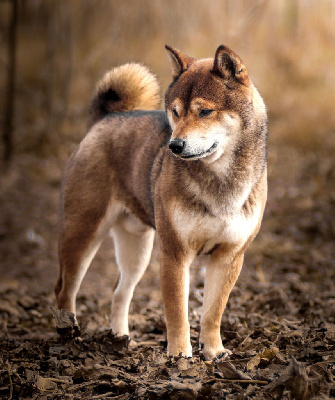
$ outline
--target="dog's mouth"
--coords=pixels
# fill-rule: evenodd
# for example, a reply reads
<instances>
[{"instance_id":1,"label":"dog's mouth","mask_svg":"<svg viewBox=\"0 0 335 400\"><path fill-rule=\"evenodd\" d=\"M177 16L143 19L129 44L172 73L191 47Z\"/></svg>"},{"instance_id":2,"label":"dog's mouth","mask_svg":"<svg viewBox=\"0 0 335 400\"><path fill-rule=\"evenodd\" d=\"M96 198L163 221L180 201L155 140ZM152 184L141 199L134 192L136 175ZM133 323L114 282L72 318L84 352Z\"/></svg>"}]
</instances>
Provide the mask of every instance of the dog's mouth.
<instances>
[{"instance_id":1,"label":"dog's mouth","mask_svg":"<svg viewBox=\"0 0 335 400\"><path fill-rule=\"evenodd\" d=\"M195 154L187 155L181 155L181 158L186 159L197 159L205 157L213 153L217 148L219 143L218 142L214 142L214 143L210 148L203 152Z\"/></svg>"}]
</instances>

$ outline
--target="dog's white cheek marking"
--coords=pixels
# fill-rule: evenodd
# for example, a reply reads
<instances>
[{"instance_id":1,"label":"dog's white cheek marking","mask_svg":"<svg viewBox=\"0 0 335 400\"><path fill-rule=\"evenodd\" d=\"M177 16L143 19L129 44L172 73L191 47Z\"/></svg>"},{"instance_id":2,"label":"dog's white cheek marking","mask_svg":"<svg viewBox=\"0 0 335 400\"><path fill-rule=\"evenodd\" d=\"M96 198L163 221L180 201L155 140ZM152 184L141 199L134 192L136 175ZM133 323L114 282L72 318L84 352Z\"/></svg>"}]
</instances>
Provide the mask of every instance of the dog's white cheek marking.
<instances>
[{"instance_id":1,"label":"dog's white cheek marking","mask_svg":"<svg viewBox=\"0 0 335 400\"><path fill-rule=\"evenodd\" d=\"M210 164L216 161L223 155L224 151L223 146L219 144L217 149L212 153L203 158L203 161L208 164Z\"/></svg>"},{"instance_id":2,"label":"dog's white cheek marking","mask_svg":"<svg viewBox=\"0 0 335 400\"><path fill-rule=\"evenodd\" d=\"M217 122L207 129L190 131L186 136L188 139L189 152L195 154L205 152L215 143L217 143L216 149L211 153L204 154L202 158L205 163L211 164L220 159L225 157L225 163L220 167L224 169L229 167L232 156L231 154L235 147L236 142L239 137L241 130L241 120L237 113L226 113L223 114L220 122ZM220 173L224 172L222 169Z\"/></svg>"},{"instance_id":3,"label":"dog's white cheek marking","mask_svg":"<svg viewBox=\"0 0 335 400\"><path fill-rule=\"evenodd\" d=\"M186 149L187 153L196 155L198 154L206 153L215 143L219 144L218 145L214 152L223 144L227 133L225 128L219 124L216 124L207 129L198 129L187 131L185 133L184 138L186 142ZM211 153L207 153L207 157L208 156ZM206 158L206 154L202 155Z\"/></svg>"}]
</instances>

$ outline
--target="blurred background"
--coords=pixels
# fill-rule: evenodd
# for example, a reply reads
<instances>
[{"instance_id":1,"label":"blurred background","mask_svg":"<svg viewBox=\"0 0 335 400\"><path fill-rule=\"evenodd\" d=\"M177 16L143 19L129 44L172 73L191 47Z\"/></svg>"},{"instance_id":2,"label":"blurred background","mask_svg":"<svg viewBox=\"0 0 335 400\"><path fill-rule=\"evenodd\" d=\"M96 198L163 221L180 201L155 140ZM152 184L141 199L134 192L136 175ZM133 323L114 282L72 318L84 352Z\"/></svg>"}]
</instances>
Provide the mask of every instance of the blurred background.
<instances>
[{"instance_id":1,"label":"blurred background","mask_svg":"<svg viewBox=\"0 0 335 400\"><path fill-rule=\"evenodd\" d=\"M1 271L15 287L15 280L26 281L30 288L38 273L45 277L46 288L51 288L56 275L57 255L57 207L61 175L66 160L84 135L88 103L96 81L110 68L131 61L145 63L159 77L163 94L171 80L170 67L163 45L169 44L194 57L212 57L220 44L227 44L243 59L251 77L264 99L269 112L269 200L262 231L249 253L251 269L262 280L272 279L270 266L288 267L295 259L295 266L307 263L332 267L334 228L335 197L334 193L335 63L335 2L331 0L191 0L129 0L125 1L109 0L1 0L0 6L0 115L3 132L1 144L0 233ZM259 269L259 265L268 265L267 273Z\"/></svg>"},{"instance_id":2,"label":"blurred background","mask_svg":"<svg viewBox=\"0 0 335 400\"><path fill-rule=\"evenodd\" d=\"M169 64L164 49L164 44L169 44L197 58L213 56L217 46L223 43L234 49L241 57L247 66L254 82L265 99L269 112L271 135L279 135L302 146L314 147L318 135L330 132L335 124L335 115L333 111L335 74L335 3L331 0L255 0L195 0L191 1L173 0L168 1L130 0L125 2L110 0L71 0L67 1L47 0L17 0L16 40L15 45L16 61L16 82L13 132L15 153L30 151L43 156L58 155L61 149L67 152L71 140L77 141L84 135L87 106L94 84L105 71L114 66L131 61L141 62L148 65L162 83L162 93L171 80ZM9 0L1 0L0 5L0 44L1 107L6 101L6 91L9 62L8 52L10 25L13 3Z\"/></svg>"}]
</instances>

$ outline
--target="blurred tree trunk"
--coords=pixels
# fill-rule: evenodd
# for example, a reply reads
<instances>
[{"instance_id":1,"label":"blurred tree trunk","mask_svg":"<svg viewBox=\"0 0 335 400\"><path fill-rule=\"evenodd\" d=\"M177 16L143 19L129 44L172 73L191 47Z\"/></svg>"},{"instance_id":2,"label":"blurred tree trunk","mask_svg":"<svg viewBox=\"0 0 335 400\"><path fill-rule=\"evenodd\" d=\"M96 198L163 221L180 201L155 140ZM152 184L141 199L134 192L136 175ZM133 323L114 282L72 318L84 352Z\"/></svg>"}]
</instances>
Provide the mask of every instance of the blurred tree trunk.
<instances>
[{"instance_id":1,"label":"blurred tree trunk","mask_svg":"<svg viewBox=\"0 0 335 400\"><path fill-rule=\"evenodd\" d=\"M63 28L62 32L63 34L62 39L64 50L65 55L64 56L67 61L65 68L64 75L64 94L62 104L63 106L61 110L61 122L67 116L69 104L71 88L72 79L73 63L73 51L72 28L72 13L71 4L67 3L65 7L63 4L62 14L63 18Z\"/></svg>"},{"instance_id":2,"label":"blurred tree trunk","mask_svg":"<svg viewBox=\"0 0 335 400\"><path fill-rule=\"evenodd\" d=\"M5 114L3 132L3 140L4 148L3 157L5 164L9 164L13 151L13 131L14 109L15 91L16 69L16 52L17 42L16 37L18 9L18 0L11 0L12 6L12 18L9 26L8 45L8 64L7 85L7 89L5 93Z\"/></svg>"},{"instance_id":3,"label":"blurred tree trunk","mask_svg":"<svg viewBox=\"0 0 335 400\"><path fill-rule=\"evenodd\" d=\"M71 88L72 76L73 46L72 48L72 19L71 4L65 2L57 5L49 10L48 32L47 53L47 61L49 65L47 80L46 102L47 120L46 132L52 134L54 130L60 127L67 115ZM58 62L60 57L62 57L62 63Z\"/></svg>"},{"instance_id":4,"label":"blurred tree trunk","mask_svg":"<svg viewBox=\"0 0 335 400\"><path fill-rule=\"evenodd\" d=\"M48 36L47 45L47 57L48 69L47 82L46 105L46 109L48 117L47 125L50 127L53 126L54 122L55 85L55 67L56 57L57 37L58 33L57 20L57 11L50 9L48 17L48 28L47 38Z\"/></svg>"}]
</instances>

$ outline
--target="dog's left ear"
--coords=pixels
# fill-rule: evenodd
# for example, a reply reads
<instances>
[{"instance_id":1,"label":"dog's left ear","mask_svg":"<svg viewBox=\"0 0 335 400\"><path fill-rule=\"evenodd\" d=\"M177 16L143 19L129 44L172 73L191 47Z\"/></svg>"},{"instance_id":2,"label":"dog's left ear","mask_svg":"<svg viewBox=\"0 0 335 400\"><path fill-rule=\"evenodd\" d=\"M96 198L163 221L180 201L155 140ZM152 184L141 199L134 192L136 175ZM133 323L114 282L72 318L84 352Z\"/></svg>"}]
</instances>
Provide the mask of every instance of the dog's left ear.
<instances>
[{"instance_id":1,"label":"dog's left ear","mask_svg":"<svg viewBox=\"0 0 335 400\"><path fill-rule=\"evenodd\" d=\"M226 79L232 78L236 80L240 83L246 86L250 86L250 81L247 70L242 61L236 53L226 46L220 45L216 51L212 72L217 74Z\"/></svg>"},{"instance_id":2,"label":"dog's left ear","mask_svg":"<svg viewBox=\"0 0 335 400\"><path fill-rule=\"evenodd\" d=\"M175 79L188 69L191 64L196 61L196 59L183 54L179 50L172 47L168 45L165 45L171 64L172 68L172 73L173 79Z\"/></svg>"}]
</instances>

